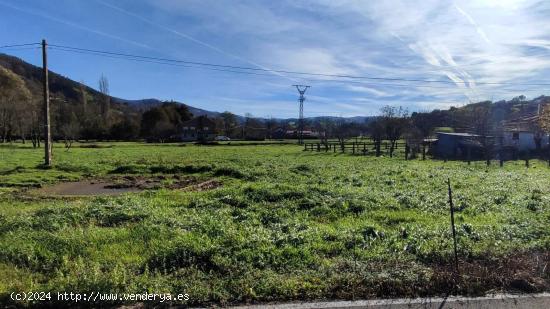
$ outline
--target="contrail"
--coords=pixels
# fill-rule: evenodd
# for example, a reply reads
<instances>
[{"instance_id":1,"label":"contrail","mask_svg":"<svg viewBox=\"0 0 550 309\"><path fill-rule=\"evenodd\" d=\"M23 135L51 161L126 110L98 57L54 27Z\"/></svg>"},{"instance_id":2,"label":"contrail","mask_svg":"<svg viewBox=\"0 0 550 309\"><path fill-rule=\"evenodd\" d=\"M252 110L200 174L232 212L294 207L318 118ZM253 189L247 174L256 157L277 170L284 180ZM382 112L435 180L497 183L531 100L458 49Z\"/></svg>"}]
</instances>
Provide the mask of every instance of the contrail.
<instances>
[{"instance_id":1,"label":"contrail","mask_svg":"<svg viewBox=\"0 0 550 309\"><path fill-rule=\"evenodd\" d=\"M92 33L109 38L138 46L144 48L154 50L154 48L142 43L127 39L114 35L100 31L86 27L80 25L75 23L57 18L46 14L28 10L8 4L0 0L0 5L28 14L36 16L60 23L69 26Z\"/></svg>"},{"instance_id":2,"label":"contrail","mask_svg":"<svg viewBox=\"0 0 550 309\"><path fill-rule=\"evenodd\" d=\"M486 34L483 30L470 15L461 8L455 3L454 6L460 14L461 13L470 23L470 24L476 28L476 30L480 36L483 40L490 44L492 43L489 39Z\"/></svg>"},{"instance_id":3,"label":"contrail","mask_svg":"<svg viewBox=\"0 0 550 309\"><path fill-rule=\"evenodd\" d=\"M273 74L287 79L294 82L299 82L299 81L277 72L273 72L272 69L268 68L256 63L233 54L227 52L217 47L196 38L187 34L181 32L160 24L154 22L141 16L117 6L107 3L101 0L93 0L102 5L137 19L141 20L141 21L186 39L213 50L224 55L231 57L238 60L246 62L264 70L268 71Z\"/></svg>"}]
</instances>

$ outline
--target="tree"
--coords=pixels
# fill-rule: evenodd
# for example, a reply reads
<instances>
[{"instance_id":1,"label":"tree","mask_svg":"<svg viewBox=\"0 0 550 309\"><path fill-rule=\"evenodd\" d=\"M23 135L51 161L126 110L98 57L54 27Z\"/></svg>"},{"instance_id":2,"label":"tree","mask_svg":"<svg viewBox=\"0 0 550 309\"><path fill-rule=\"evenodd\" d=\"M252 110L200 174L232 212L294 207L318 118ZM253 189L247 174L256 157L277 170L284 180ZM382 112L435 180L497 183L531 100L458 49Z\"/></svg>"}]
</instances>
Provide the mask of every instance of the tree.
<instances>
[{"instance_id":1,"label":"tree","mask_svg":"<svg viewBox=\"0 0 550 309\"><path fill-rule=\"evenodd\" d=\"M457 127L461 127L466 131L480 136L478 139L481 145L488 166L489 164L494 152L495 144L494 136L496 131L496 124L493 120L491 110L492 102L488 101L477 103L463 108L460 112Z\"/></svg>"},{"instance_id":2,"label":"tree","mask_svg":"<svg viewBox=\"0 0 550 309\"><path fill-rule=\"evenodd\" d=\"M70 112L65 121L61 124L60 128L60 132L63 137L65 147L67 151L71 148L74 141L78 138L80 131L80 125L76 116L75 112Z\"/></svg>"},{"instance_id":3,"label":"tree","mask_svg":"<svg viewBox=\"0 0 550 309\"><path fill-rule=\"evenodd\" d=\"M89 95L86 90L86 87L83 81L82 80L79 84L80 104L81 102L82 108L82 112L83 116L86 116L87 115L88 97ZM100 86L102 82L100 79Z\"/></svg>"},{"instance_id":4,"label":"tree","mask_svg":"<svg viewBox=\"0 0 550 309\"><path fill-rule=\"evenodd\" d=\"M126 116L123 119L112 126L110 134L111 138L118 140L134 140L138 138L140 133L140 123L136 117Z\"/></svg>"},{"instance_id":5,"label":"tree","mask_svg":"<svg viewBox=\"0 0 550 309\"><path fill-rule=\"evenodd\" d=\"M0 137L2 142L11 141L16 130L20 135L20 136L24 141L24 135L31 117L30 109L32 96L23 79L8 69L0 67L0 131L1 135Z\"/></svg>"},{"instance_id":6,"label":"tree","mask_svg":"<svg viewBox=\"0 0 550 309\"><path fill-rule=\"evenodd\" d=\"M541 130L547 133L550 133L550 105L546 104L541 106L541 108L538 120L538 125L540 126Z\"/></svg>"},{"instance_id":7,"label":"tree","mask_svg":"<svg viewBox=\"0 0 550 309\"><path fill-rule=\"evenodd\" d=\"M99 80L99 90L101 94L101 107L102 107L101 111L104 118L107 122L108 116L109 118L110 104L109 83L107 78L102 74Z\"/></svg>"},{"instance_id":8,"label":"tree","mask_svg":"<svg viewBox=\"0 0 550 309\"><path fill-rule=\"evenodd\" d=\"M265 128L262 123L251 114L246 112L245 117L245 121L243 127L243 139L256 140L265 140Z\"/></svg>"},{"instance_id":9,"label":"tree","mask_svg":"<svg viewBox=\"0 0 550 309\"><path fill-rule=\"evenodd\" d=\"M245 113L245 118L243 126L242 135L242 139L246 139L247 135L248 135L251 128L253 116L251 113Z\"/></svg>"},{"instance_id":10,"label":"tree","mask_svg":"<svg viewBox=\"0 0 550 309\"><path fill-rule=\"evenodd\" d=\"M358 136L361 133L357 125L352 123L348 123L342 118L338 118L333 125L333 135L337 138L339 143L342 148L344 147L344 143L347 139Z\"/></svg>"},{"instance_id":11,"label":"tree","mask_svg":"<svg viewBox=\"0 0 550 309\"><path fill-rule=\"evenodd\" d=\"M374 120L373 120L368 123L368 130L369 134L375 145L375 152L377 157L380 156L381 152L381 143L384 137L385 132L385 128L383 120L384 119L378 118Z\"/></svg>"},{"instance_id":12,"label":"tree","mask_svg":"<svg viewBox=\"0 0 550 309\"><path fill-rule=\"evenodd\" d=\"M268 139L272 139L273 137L273 133L276 128L277 124L277 120L270 116L266 119L265 124L267 136Z\"/></svg>"},{"instance_id":13,"label":"tree","mask_svg":"<svg viewBox=\"0 0 550 309\"><path fill-rule=\"evenodd\" d=\"M411 122L412 126L418 130L424 139L431 135L434 128L437 127L442 126L439 120L438 114L435 111L431 112L413 112L411 116Z\"/></svg>"},{"instance_id":14,"label":"tree","mask_svg":"<svg viewBox=\"0 0 550 309\"><path fill-rule=\"evenodd\" d=\"M390 157L392 157L397 142L401 137L404 131L408 125L408 111L402 108L401 106L397 108L392 106L386 106L381 109L382 115L381 120L383 124L386 138L390 141Z\"/></svg>"},{"instance_id":15,"label":"tree","mask_svg":"<svg viewBox=\"0 0 550 309\"><path fill-rule=\"evenodd\" d=\"M328 148L328 139L330 134L331 136L333 129L333 125L332 121L328 118L324 117L322 117L315 123L314 127L317 131L319 133L319 137L321 141L325 146L325 148Z\"/></svg>"},{"instance_id":16,"label":"tree","mask_svg":"<svg viewBox=\"0 0 550 309\"><path fill-rule=\"evenodd\" d=\"M42 134L42 125L43 120L42 115L40 108L41 103L42 103L41 99L33 98L31 100L30 117L30 132L29 132L33 148L40 148L40 141Z\"/></svg>"},{"instance_id":17,"label":"tree","mask_svg":"<svg viewBox=\"0 0 550 309\"><path fill-rule=\"evenodd\" d=\"M538 119L538 127L539 125L541 131L547 134L550 133L550 106L549 104L545 104L540 106L540 111ZM550 144L547 149L548 153L548 162L550 166Z\"/></svg>"},{"instance_id":18,"label":"tree","mask_svg":"<svg viewBox=\"0 0 550 309\"><path fill-rule=\"evenodd\" d=\"M221 118L223 119L223 132L225 136L231 136L234 129L238 124L236 115L228 111L226 111L221 114Z\"/></svg>"},{"instance_id":19,"label":"tree","mask_svg":"<svg viewBox=\"0 0 550 309\"><path fill-rule=\"evenodd\" d=\"M189 111L186 105L174 103L175 102L166 102L160 106L155 107L143 113L141 123L141 135L149 140L156 140L162 142L177 135L182 123L190 119L192 115Z\"/></svg>"},{"instance_id":20,"label":"tree","mask_svg":"<svg viewBox=\"0 0 550 309\"><path fill-rule=\"evenodd\" d=\"M165 110L160 107L155 107L144 113L142 117L141 126L141 135L149 140L153 140L162 141L169 136L169 135L174 129L173 125L170 122Z\"/></svg>"}]
</instances>

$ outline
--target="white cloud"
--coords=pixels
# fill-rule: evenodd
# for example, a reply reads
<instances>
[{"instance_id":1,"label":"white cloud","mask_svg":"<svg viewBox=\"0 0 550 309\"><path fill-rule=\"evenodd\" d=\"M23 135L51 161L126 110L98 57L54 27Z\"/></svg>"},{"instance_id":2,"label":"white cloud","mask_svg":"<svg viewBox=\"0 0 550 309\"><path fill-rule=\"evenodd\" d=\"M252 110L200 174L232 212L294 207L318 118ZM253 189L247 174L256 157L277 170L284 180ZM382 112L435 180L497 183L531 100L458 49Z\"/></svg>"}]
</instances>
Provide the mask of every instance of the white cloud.
<instances>
[{"instance_id":1,"label":"white cloud","mask_svg":"<svg viewBox=\"0 0 550 309\"><path fill-rule=\"evenodd\" d=\"M398 100L417 108L445 108L453 104L458 105L464 102L491 99L497 100L521 93L528 95L539 95L544 91L537 87L521 87L513 84L548 79L550 61L540 56L550 49L550 23L544 13L550 11L550 3L536 0L478 0L448 1L432 0L416 1L400 0L384 1L324 0L239 1L223 2L208 0L199 1L151 0L152 5L172 14L196 20L193 35L204 39L210 36L223 37L223 41L233 53L239 49L238 56L260 66L285 70L342 75L356 75L373 77L436 80L443 83L429 83L354 79L353 81L371 83L366 85L332 81L333 77L293 76L298 80L313 84L310 94L325 98L323 104L332 105L333 110L360 113L365 110L365 104L377 104L374 99L392 99L394 104ZM290 82L282 80L277 87L264 87L274 97L287 95L293 91L289 86L281 86ZM254 97L246 91L229 91L235 95L247 96L247 100ZM282 102L259 96L255 96L268 102ZM494 82L512 85L486 85Z\"/></svg>"},{"instance_id":2,"label":"white cloud","mask_svg":"<svg viewBox=\"0 0 550 309\"><path fill-rule=\"evenodd\" d=\"M362 86L352 85L348 85L347 88L351 91L359 93L364 93L372 95L376 97L385 97L390 95L388 92L377 89L372 87Z\"/></svg>"}]
</instances>

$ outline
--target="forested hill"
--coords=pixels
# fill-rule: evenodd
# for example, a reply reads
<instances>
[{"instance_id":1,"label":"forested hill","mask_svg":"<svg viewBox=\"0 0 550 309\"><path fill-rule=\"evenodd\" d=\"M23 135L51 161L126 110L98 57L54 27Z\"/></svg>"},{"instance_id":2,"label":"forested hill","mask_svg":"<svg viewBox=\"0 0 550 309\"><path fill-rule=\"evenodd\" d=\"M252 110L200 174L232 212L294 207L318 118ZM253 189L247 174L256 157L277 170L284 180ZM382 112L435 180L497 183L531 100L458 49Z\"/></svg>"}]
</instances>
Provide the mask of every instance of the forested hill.
<instances>
[{"instance_id":1,"label":"forested hill","mask_svg":"<svg viewBox=\"0 0 550 309\"><path fill-rule=\"evenodd\" d=\"M49 70L49 78L50 90L52 98L67 100L71 102L80 102L82 98L82 90L85 90L92 102L99 100L102 94L95 89L87 86ZM0 65L8 69L23 78L32 94L38 99L42 98L42 68L30 64L16 57L0 53ZM126 111L127 107L134 110L143 112L151 108L162 105L163 101L155 99L129 100L110 96L110 100L112 104L111 108L120 109ZM219 116L220 113L205 110L187 105L190 112L195 116L202 115L213 117ZM176 103L184 104L179 102Z\"/></svg>"},{"instance_id":2,"label":"forested hill","mask_svg":"<svg viewBox=\"0 0 550 309\"><path fill-rule=\"evenodd\" d=\"M536 131L540 129L541 121L539 114L542 115L550 113L548 108L550 101L550 96L542 96L529 100L524 96L519 96L509 100L503 100L495 102L488 101L473 103L460 107L452 107L447 110L434 110L430 112L416 113L412 114L413 123L426 135L433 132L434 128L448 127L457 132L466 132L480 134L489 134L494 133L499 130L519 130Z\"/></svg>"},{"instance_id":3,"label":"forested hill","mask_svg":"<svg viewBox=\"0 0 550 309\"><path fill-rule=\"evenodd\" d=\"M214 118L221 114L193 107L177 102L164 102L156 99L128 100L114 97L109 94L109 83L106 77L98 77L98 89L92 88L49 70L49 84L51 105L52 132L54 139L72 140L77 139L113 139L130 140L143 138L161 140L177 135L180 125L191 117L205 115ZM41 118L42 90L42 69L10 55L0 54L0 79L3 84L0 93L0 142L10 141L14 139L29 139L36 144L42 133Z\"/></svg>"},{"instance_id":4,"label":"forested hill","mask_svg":"<svg viewBox=\"0 0 550 309\"><path fill-rule=\"evenodd\" d=\"M26 83L33 96L40 99L42 95L42 70L41 68L28 63L18 58L4 54L0 54L0 66L1 66L10 70L21 77ZM50 92L53 97L62 97L71 100L78 101L80 98L81 89L82 85L79 83L51 71L49 71ZM85 90L91 97L99 97L99 92L92 88L84 86Z\"/></svg>"},{"instance_id":5,"label":"forested hill","mask_svg":"<svg viewBox=\"0 0 550 309\"><path fill-rule=\"evenodd\" d=\"M116 101L123 104L127 104L133 108L141 111L145 111L155 107L161 106L165 102L160 100L152 98L148 99L134 100L130 100L118 98L112 98ZM205 115L212 118L219 117L221 113L219 112L206 110L191 106L186 104L188 109L194 116L198 116ZM173 103L184 104L180 102L175 102Z\"/></svg>"}]
</instances>

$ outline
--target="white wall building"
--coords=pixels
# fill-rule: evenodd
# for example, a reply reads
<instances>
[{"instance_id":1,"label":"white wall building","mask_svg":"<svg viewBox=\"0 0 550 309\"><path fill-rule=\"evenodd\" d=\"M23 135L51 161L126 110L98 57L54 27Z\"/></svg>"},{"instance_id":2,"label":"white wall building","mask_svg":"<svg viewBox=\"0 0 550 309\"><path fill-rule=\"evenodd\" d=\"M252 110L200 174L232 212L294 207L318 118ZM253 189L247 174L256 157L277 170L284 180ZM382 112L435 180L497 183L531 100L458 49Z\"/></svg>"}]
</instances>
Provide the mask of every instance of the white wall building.
<instances>
[{"instance_id":1,"label":"white wall building","mask_svg":"<svg viewBox=\"0 0 550 309\"><path fill-rule=\"evenodd\" d=\"M527 131L505 131L502 136L503 137L502 142L504 146L514 147L520 151L535 150L537 149L537 139L540 140L540 147L544 148L548 147L549 143L549 138L548 134L544 134Z\"/></svg>"}]
</instances>

